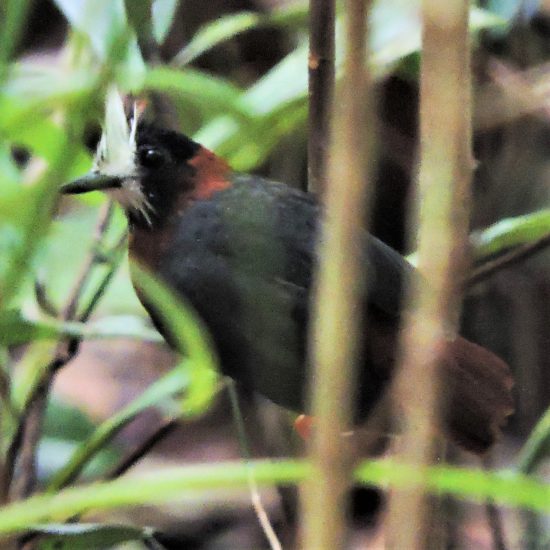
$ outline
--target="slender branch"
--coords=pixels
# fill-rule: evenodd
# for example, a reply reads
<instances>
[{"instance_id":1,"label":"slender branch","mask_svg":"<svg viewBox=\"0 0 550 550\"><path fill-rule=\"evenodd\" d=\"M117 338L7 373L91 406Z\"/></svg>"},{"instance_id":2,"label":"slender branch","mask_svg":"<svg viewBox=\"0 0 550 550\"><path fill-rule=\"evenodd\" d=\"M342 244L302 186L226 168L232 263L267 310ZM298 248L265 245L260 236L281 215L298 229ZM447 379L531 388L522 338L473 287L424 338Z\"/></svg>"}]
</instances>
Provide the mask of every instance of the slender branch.
<instances>
[{"instance_id":1,"label":"slender branch","mask_svg":"<svg viewBox=\"0 0 550 550\"><path fill-rule=\"evenodd\" d=\"M508 550L505 538L501 515L497 506L492 499L488 499L485 504L485 509L489 526L493 540L493 550ZM485 470L492 470L492 462L489 456L483 459L483 465Z\"/></svg>"},{"instance_id":2,"label":"slender branch","mask_svg":"<svg viewBox=\"0 0 550 550\"><path fill-rule=\"evenodd\" d=\"M415 281L406 310L413 313L405 319L394 399L396 409L404 412L405 427L396 459L413 466L421 473L434 461L439 423L439 392L438 367L443 357L449 332L456 334L460 309L460 277L465 271L465 261L468 239L468 218L472 164L471 155L471 110L470 49L468 31L469 1L455 0L443 3L438 0L423 0L423 54L421 70L420 135L421 146L419 179L420 215L418 266L428 282L425 286ZM429 502L425 490L398 489L392 493L389 504L389 548L419 550L429 546L429 527L430 523Z\"/></svg>"},{"instance_id":3,"label":"slender branch","mask_svg":"<svg viewBox=\"0 0 550 550\"><path fill-rule=\"evenodd\" d=\"M16 432L7 452L6 469L3 491L6 496L9 491L11 499L20 499L29 495L33 490L36 483L36 450L42 431L43 420L48 400L50 388L57 371L69 362L78 352L80 340L76 338L60 340L57 345L52 359L45 369L44 373L31 392L19 421ZM61 320L66 321L75 320L85 287L96 265L102 261L97 253L99 247L108 229L113 210L112 203L107 203L102 210L97 224L91 249L85 260L81 271L63 309ZM100 293L104 293L105 285L100 285ZM92 303L97 304L98 298ZM89 316L91 310L86 312Z\"/></svg>"},{"instance_id":4,"label":"slender branch","mask_svg":"<svg viewBox=\"0 0 550 550\"><path fill-rule=\"evenodd\" d=\"M37 303L39 307L43 312L52 317L58 317L60 314L55 305L50 299L47 292L44 282L40 279L36 279L34 283L34 287L35 297Z\"/></svg>"},{"instance_id":5,"label":"slender branch","mask_svg":"<svg viewBox=\"0 0 550 550\"><path fill-rule=\"evenodd\" d=\"M113 480L123 475L131 468L135 465L161 441L171 434L179 424L179 419L171 418L162 423L155 431L128 454L122 458L120 462L112 468L112 470L105 475L105 480Z\"/></svg>"},{"instance_id":6,"label":"slender branch","mask_svg":"<svg viewBox=\"0 0 550 550\"><path fill-rule=\"evenodd\" d=\"M487 515L487 523L489 524L489 528L493 537L493 550L508 550L504 536L504 530L502 526L502 519L500 516L500 511L497 506L492 500L488 500L485 504L485 512Z\"/></svg>"},{"instance_id":7,"label":"slender branch","mask_svg":"<svg viewBox=\"0 0 550 550\"><path fill-rule=\"evenodd\" d=\"M362 317L357 304L362 301L365 277L362 256L357 250L368 209L373 163L373 86L366 62L367 40L367 15L371 3L366 0L346 0L346 46L343 78L334 103L332 141L328 165L328 185L325 191L326 214L320 251L321 261L316 281L316 290L310 338L311 363L314 367L312 390L312 410L317 422L308 448L315 473L305 486L303 507L304 515L304 548L344 548L346 493L351 483L351 457L349 447L341 445L341 433L348 431L351 423L355 380L355 365L358 359L360 335L363 339Z\"/></svg>"},{"instance_id":8,"label":"slender branch","mask_svg":"<svg viewBox=\"0 0 550 550\"><path fill-rule=\"evenodd\" d=\"M95 266L98 262L98 255L97 251L102 240L107 230L112 217L113 207L113 201L108 201L102 208L96 228L90 252L87 256L83 264L79 275L74 285L73 289L69 294L69 298L64 308L60 320L67 321L75 319L77 309L84 291Z\"/></svg>"},{"instance_id":9,"label":"slender branch","mask_svg":"<svg viewBox=\"0 0 550 550\"><path fill-rule=\"evenodd\" d=\"M117 241L111 251L110 267L98 285L89 302L79 315L78 320L79 322L83 323L88 320L100 301L117 271L123 258L123 254L126 248L125 244L127 240L127 234L125 231Z\"/></svg>"},{"instance_id":10,"label":"slender branch","mask_svg":"<svg viewBox=\"0 0 550 550\"><path fill-rule=\"evenodd\" d=\"M8 449L6 465L5 493L10 492L10 499L15 500L24 498L32 492L36 482L36 450L42 430L44 412L47 404L48 395L54 373L70 359L71 355L67 351L66 345L62 350L61 343L56 351L54 359L47 365L44 375L34 388L21 415L15 435Z\"/></svg>"},{"instance_id":11,"label":"slender branch","mask_svg":"<svg viewBox=\"0 0 550 550\"><path fill-rule=\"evenodd\" d=\"M236 426L241 453L247 465L248 473L248 477L247 481L253 507L261 527L272 550L282 550L282 546L269 519L269 517L262 503L257 484L250 466L251 456L243 418L234 381L228 378L226 382L228 390L233 418Z\"/></svg>"},{"instance_id":12,"label":"slender branch","mask_svg":"<svg viewBox=\"0 0 550 550\"><path fill-rule=\"evenodd\" d=\"M464 287L471 287L500 271L524 260L532 256L550 246L550 233L532 242L521 245L501 255L494 259L484 263L480 266L472 271L467 277L464 282Z\"/></svg>"},{"instance_id":13,"label":"slender branch","mask_svg":"<svg viewBox=\"0 0 550 550\"><path fill-rule=\"evenodd\" d=\"M335 0L310 0L309 49L309 118L308 141L308 187L310 191L319 192L326 188L326 178L327 158L329 147L329 130L330 116L334 91L335 67Z\"/></svg>"}]
</instances>

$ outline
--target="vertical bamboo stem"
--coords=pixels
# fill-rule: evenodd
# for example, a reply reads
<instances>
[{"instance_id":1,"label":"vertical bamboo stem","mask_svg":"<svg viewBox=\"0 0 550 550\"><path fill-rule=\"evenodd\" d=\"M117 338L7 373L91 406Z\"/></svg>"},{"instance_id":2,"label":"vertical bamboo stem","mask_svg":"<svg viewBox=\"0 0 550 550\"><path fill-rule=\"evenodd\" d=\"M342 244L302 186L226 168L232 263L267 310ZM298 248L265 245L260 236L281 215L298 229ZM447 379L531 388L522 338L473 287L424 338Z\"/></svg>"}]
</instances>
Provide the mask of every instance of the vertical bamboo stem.
<instances>
[{"instance_id":1,"label":"vertical bamboo stem","mask_svg":"<svg viewBox=\"0 0 550 550\"><path fill-rule=\"evenodd\" d=\"M334 53L335 45L335 0L310 0L309 49L309 125L308 138L308 187L310 191L321 192L326 186L327 157L329 146L329 127L334 89L335 67Z\"/></svg>"},{"instance_id":2,"label":"vertical bamboo stem","mask_svg":"<svg viewBox=\"0 0 550 550\"><path fill-rule=\"evenodd\" d=\"M434 460L435 447L434 443L438 425L438 369L448 336L456 334L460 307L460 281L465 271L471 172L471 107L470 48L468 33L469 2L465 0L423 0L423 56L421 70L420 128L421 138L420 169L419 173L420 217L418 256L418 266L425 276L427 284L415 287L411 301L413 314L406 320L403 335L401 361L395 399L397 405L404 409L406 426L397 459L422 468ZM427 534L427 503L424 491L416 490L395 490L390 500L388 530L391 548L412 550L425 548Z\"/></svg>"},{"instance_id":3,"label":"vertical bamboo stem","mask_svg":"<svg viewBox=\"0 0 550 550\"><path fill-rule=\"evenodd\" d=\"M331 149L328 166L329 184L325 190L326 212L323 236L320 247L321 263L317 274L316 295L310 340L312 364L314 365L312 407L316 420L310 450L314 474L305 487L303 547L307 549L343 549L345 533L345 495L351 480L350 456L342 446L341 433L349 427L355 384L354 368L358 352L359 333L362 338L360 298L363 288L365 267L361 248L364 243L362 236L373 156L372 89L370 76L366 67L368 0L346 0L346 37L345 72L334 109Z\"/></svg>"}]
</instances>

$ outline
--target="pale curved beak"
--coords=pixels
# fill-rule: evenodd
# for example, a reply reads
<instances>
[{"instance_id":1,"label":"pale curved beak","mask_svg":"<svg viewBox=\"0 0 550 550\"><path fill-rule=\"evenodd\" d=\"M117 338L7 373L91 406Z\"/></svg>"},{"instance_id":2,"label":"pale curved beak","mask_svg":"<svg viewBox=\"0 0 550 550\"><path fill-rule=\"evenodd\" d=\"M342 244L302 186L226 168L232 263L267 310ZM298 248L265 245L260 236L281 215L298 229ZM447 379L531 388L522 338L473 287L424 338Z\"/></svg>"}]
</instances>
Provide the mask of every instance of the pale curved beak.
<instances>
[{"instance_id":1,"label":"pale curved beak","mask_svg":"<svg viewBox=\"0 0 550 550\"><path fill-rule=\"evenodd\" d=\"M121 188L122 183L122 179L118 177L114 176L103 175L98 173L90 172L90 173L78 179L61 186L59 191L63 194L79 194L97 190L104 190Z\"/></svg>"}]
</instances>

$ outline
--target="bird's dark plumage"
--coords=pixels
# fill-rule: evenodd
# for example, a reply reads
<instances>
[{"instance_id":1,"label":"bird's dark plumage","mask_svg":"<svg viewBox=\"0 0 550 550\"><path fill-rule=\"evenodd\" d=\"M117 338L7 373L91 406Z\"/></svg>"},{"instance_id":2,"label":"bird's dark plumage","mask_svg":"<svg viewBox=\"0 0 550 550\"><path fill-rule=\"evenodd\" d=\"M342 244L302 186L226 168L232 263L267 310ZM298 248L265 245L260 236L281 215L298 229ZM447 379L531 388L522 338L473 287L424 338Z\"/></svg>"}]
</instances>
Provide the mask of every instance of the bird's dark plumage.
<instances>
[{"instance_id":1,"label":"bird's dark plumage","mask_svg":"<svg viewBox=\"0 0 550 550\"><path fill-rule=\"evenodd\" d=\"M127 208L130 225L130 255L149 268L192 305L210 330L223 371L243 384L285 407L300 411L305 407L304 391L307 377L306 342L313 274L315 270L322 213L315 197L282 184L256 177L233 174L224 162L199 145L177 133L142 126L138 129L136 158L138 179L149 214L144 216L143 209ZM492 353L459 337L448 345L446 359L441 367L445 400L445 423L447 432L465 448L482 452L493 442L512 405L510 395L511 380L507 366ZM363 255L368 274L368 294L360 306L369 318L358 390L358 417L366 415L381 396L393 373L404 286L416 271L400 254L365 232L355 247L358 254ZM160 330L165 333L154 310L144 303Z\"/></svg>"}]
</instances>

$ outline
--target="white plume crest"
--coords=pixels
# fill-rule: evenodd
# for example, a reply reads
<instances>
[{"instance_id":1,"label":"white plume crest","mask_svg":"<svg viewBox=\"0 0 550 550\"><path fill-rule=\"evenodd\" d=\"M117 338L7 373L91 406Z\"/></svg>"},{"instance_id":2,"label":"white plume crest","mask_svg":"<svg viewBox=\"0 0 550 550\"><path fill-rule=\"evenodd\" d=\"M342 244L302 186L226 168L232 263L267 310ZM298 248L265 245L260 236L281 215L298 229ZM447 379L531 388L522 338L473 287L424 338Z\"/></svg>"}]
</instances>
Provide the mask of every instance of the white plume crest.
<instances>
[{"instance_id":1,"label":"white plume crest","mask_svg":"<svg viewBox=\"0 0 550 550\"><path fill-rule=\"evenodd\" d=\"M94 161L94 170L102 174L124 178L130 178L137 175L135 163L136 141L136 132L138 117L135 104L133 115L129 124L127 119L122 98L116 86L112 85L107 91L105 113L105 123Z\"/></svg>"},{"instance_id":2,"label":"white plume crest","mask_svg":"<svg viewBox=\"0 0 550 550\"><path fill-rule=\"evenodd\" d=\"M122 97L116 86L112 85L107 91L105 111L105 122L103 132L95 156L93 171L105 175L120 178L121 182L120 188L108 190L108 194L125 208L139 211L148 224L152 225L150 215L153 210L143 191L139 180L140 176L136 160L136 136L138 120L142 110L134 103L132 116L129 123L126 114Z\"/></svg>"}]
</instances>

